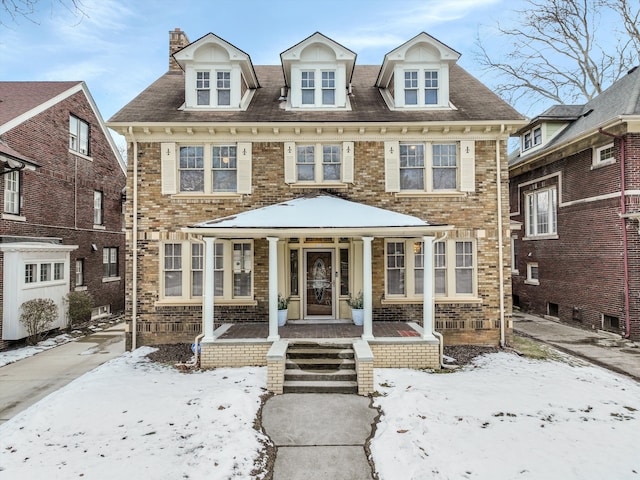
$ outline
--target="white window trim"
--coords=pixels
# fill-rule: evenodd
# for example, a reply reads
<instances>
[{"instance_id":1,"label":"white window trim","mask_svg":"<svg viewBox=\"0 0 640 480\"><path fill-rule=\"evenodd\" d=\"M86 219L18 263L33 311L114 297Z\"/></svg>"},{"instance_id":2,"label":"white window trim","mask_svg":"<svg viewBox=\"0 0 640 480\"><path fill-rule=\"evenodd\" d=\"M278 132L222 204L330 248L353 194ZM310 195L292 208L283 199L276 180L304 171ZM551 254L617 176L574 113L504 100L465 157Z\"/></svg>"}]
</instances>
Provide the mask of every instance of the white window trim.
<instances>
[{"instance_id":1,"label":"white window trim","mask_svg":"<svg viewBox=\"0 0 640 480\"><path fill-rule=\"evenodd\" d=\"M195 65L188 65L185 74L185 86L186 84L184 110L190 111L209 110L223 110L238 111L246 109L251 89L248 89L243 96L242 91L242 73L239 65L233 64L228 64L208 65L199 64ZM230 72L230 105L218 105L218 100L217 77L218 72ZM207 105L198 105L197 100L197 72L209 72L209 81L210 103Z\"/></svg>"},{"instance_id":2,"label":"white window trim","mask_svg":"<svg viewBox=\"0 0 640 480\"><path fill-rule=\"evenodd\" d=\"M219 240L214 243L223 245L223 270L224 274L223 287L223 296L214 296L216 304L255 305L254 295L255 289L255 242L250 239ZM204 296L193 296L191 259L192 251L190 241L172 241L168 240L160 243L159 248L160 257L159 266L159 287L158 304L202 304ZM233 245L247 243L251 244L252 259L251 272L251 292L249 296L233 297ZM182 267L181 272L182 296L165 296L164 273L164 253L166 244L181 244L181 261Z\"/></svg>"},{"instance_id":3,"label":"white window trim","mask_svg":"<svg viewBox=\"0 0 640 480\"><path fill-rule=\"evenodd\" d=\"M394 70L394 88L393 105L394 109L419 110L433 110L452 109L449 99L449 66L445 63L429 63L425 64L415 63L399 63ZM418 97L417 104L405 104L405 79L404 72L409 72L414 71L418 72L418 82L417 93ZM433 72L437 72L438 78L438 85L437 92L438 102L435 104L425 104L425 72Z\"/></svg>"},{"instance_id":4,"label":"white window trim","mask_svg":"<svg viewBox=\"0 0 640 480\"><path fill-rule=\"evenodd\" d=\"M347 185L354 182L354 142L326 142L322 143L304 142L285 142L284 149L285 176L284 181L289 184L291 188L331 188L342 189L347 188ZM319 181L317 180L323 178L323 146L330 146L328 145L338 146L340 154L340 180ZM298 181L297 146L314 146L314 181Z\"/></svg>"},{"instance_id":5,"label":"white window trim","mask_svg":"<svg viewBox=\"0 0 640 480\"><path fill-rule=\"evenodd\" d=\"M558 219L557 219L559 204L558 187L554 185L549 187L528 191L524 193L524 204L525 236L522 240L533 240L556 239L558 238ZM549 218L549 232L540 234L536 232L530 234L530 216L529 197L533 195L537 196L539 194L545 192L551 192L555 190L555 205L550 205ZM536 231L537 229L537 213L536 215ZM556 228L552 231L552 226ZM552 225L552 219L554 220Z\"/></svg>"},{"instance_id":6,"label":"white window trim","mask_svg":"<svg viewBox=\"0 0 640 480\"><path fill-rule=\"evenodd\" d=\"M20 171L16 170L15 171L9 172L5 175L4 186L4 208L3 210L4 214L19 217L21 208L21 176ZM15 184L16 189L8 189L11 184ZM15 201L9 201L12 197ZM14 208L6 208L9 206Z\"/></svg>"},{"instance_id":7,"label":"white window trim","mask_svg":"<svg viewBox=\"0 0 640 480\"><path fill-rule=\"evenodd\" d=\"M161 144L162 152L162 194L169 194L177 198L211 197L224 198L235 198L252 193L252 143L247 142L195 143L184 143L177 144L165 143ZM236 146L236 192L221 192L213 191L213 147L220 146ZM203 147L204 191L188 192L180 190L180 147Z\"/></svg>"},{"instance_id":8,"label":"white window trim","mask_svg":"<svg viewBox=\"0 0 640 480\"><path fill-rule=\"evenodd\" d=\"M104 246L102 253L103 257L102 266L102 276L103 282L107 282L120 280L120 256L122 253L120 247L110 246ZM116 261L115 263L118 274L114 276L104 276L104 265L106 265L104 261L104 254L108 249L109 255L109 262L106 264L111 265L111 257L112 251L116 250Z\"/></svg>"},{"instance_id":9,"label":"white window trim","mask_svg":"<svg viewBox=\"0 0 640 480\"><path fill-rule=\"evenodd\" d=\"M543 136L544 136L544 131L541 124L537 126L532 128L525 132L523 132L520 138L520 144L522 152L529 151L533 150L541 146L545 143ZM531 140L531 144L529 147L525 147L525 135L529 135ZM535 132L539 130L540 132L540 139L539 143L535 143Z\"/></svg>"},{"instance_id":10,"label":"white window trim","mask_svg":"<svg viewBox=\"0 0 640 480\"><path fill-rule=\"evenodd\" d=\"M527 265L527 277L524 283L528 285L538 285L540 284L539 279L539 266L537 262L528 262ZM532 279L532 268L538 268L538 278L534 279L533 277Z\"/></svg>"},{"instance_id":11,"label":"white window trim","mask_svg":"<svg viewBox=\"0 0 640 480\"><path fill-rule=\"evenodd\" d=\"M474 303L480 301L477 290L478 286L477 244L475 240L470 238L453 238L445 240L446 286L446 294L435 294L436 302L444 303L448 301L457 302L463 302L468 301ZM382 304L422 302L423 294L415 294L415 259L413 247L414 243L423 241L417 238L410 239L401 238L386 238L384 242L384 288L385 292ZM388 294L387 263L387 243L405 243L405 294ZM473 255L472 293L456 293L456 242L471 242ZM433 258L424 263L426 267L434 269L434 279L435 277L435 262Z\"/></svg>"},{"instance_id":12,"label":"white window trim","mask_svg":"<svg viewBox=\"0 0 640 480\"><path fill-rule=\"evenodd\" d=\"M323 62L321 63L302 63L291 67L291 84L287 100L286 109L305 110L327 110L344 109L349 110L351 109L347 93L346 67L344 63L333 63ZM322 104L322 72L330 72L334 72L335 89L334 104ZM302 104L302 72L314 72L314 104Z\"/></svg>"},{"instance_id":13,"label":"white window trim","mask_svg":"<svg viewBox=\"0 0 640 480\"><path fill-rule=\"evenodd\" d=\"M611 158L601 161L600 158L601 153L603 150L612 149L614 148L614 144L613 142L599 147L593 147L593 151L592 162L591 170L597 169L603 167L614 164L616 163L616 159L615 155Z\"/></svg>"},{"instance_id":14,"label":"white window trim","mask_svg":"<svg viewBox=\"0 0 640 480\"><path fill-rule=\"evenodd\" d=\"M460 142L456 141L450 142L400 142L400 146L405 145L424 145L424 173L424 189L404 189L400 188L398 194L443 194L447 195L461 193L461 159ZM433 161L433 147L436 145L456 145L456 189L433 189L433 172L434 168ZM398 160L399 172L402 168L400 165L400 152L398 152Z\"/></svg>"},{"instance_id":15,"label":"white window trim","mask_svg":"<svg viewBox=\"0 0 640 480\"><path fill-rule=\"evenodd\" d=\"M71 114L69 117L69 152L73 153L80 156L84 158L91 159L91 150L90 146L91 132L91 128L90 123L80 118L75 115ZM86 139L87 144L86 151L82 151L81 146L81 141L82 137L81 133L81 127L83 124L87 126ZM72 133L71 126L71 118L74 118L77 122L78 127L78 131ZM71 138L74 138L77 148L72 148L71 143Z\"/></svg>"},{"instance_id":16,"label":"white window trim","mask_svg":"<svg viewBox=\"0 0 640 480\"><path fill-rule=\"evenodd\" d=\"M46 260L28 260L23 263L21 278L22 278L22 288L26 289L47 287L67 284L68 280L66 277L69 271L68 262L60 259L50 260ZM25 277L27 264L31 264L36 265L34 280L35 281L27 283ZM40 278L43 264L49 265L51 280L42 281ZM58 279L54 279L55 273L55 264L62 264L62 278Z\"/></svg>"},{"instance_id":17,"label":"white window trim","mask_svg":"<svg viewBox=\"0 0 640 480\"><path fill-rule=\"evenodd\" d=\"M516 256L515 255L515 246L518 241L518 240L517 236L513 236L510 238L511 248L511 271L512 275L519 275L519 273Z\"/></svg>"}]
</instances>

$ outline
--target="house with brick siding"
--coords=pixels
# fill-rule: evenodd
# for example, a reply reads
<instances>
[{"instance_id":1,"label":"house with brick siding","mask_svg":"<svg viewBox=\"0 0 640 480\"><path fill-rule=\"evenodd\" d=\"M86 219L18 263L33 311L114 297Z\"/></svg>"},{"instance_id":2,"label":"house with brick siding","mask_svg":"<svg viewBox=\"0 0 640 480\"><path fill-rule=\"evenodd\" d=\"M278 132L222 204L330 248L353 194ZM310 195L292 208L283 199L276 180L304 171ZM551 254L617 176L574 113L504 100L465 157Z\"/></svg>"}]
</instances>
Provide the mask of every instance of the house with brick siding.
<instances>
[{"instance_id":1,"label":"house with brick siding","mask_svg":"<svg viewBox=\"0 0 640 480\"><path fill-rule=\"evenodd\" d=\"M585 328L606 330L640 341L640 69L635 68L585 105L556 105L543 112L519 131L520 149L511 159L509 167L513 254L512 262L513 302L522 309Z\"/></svg>"},{"instance_id":2,"label":"house with brick siding","mask_svg":"<svg viewBox=\"0 0 640 480\"><path fill-rule=\"evenodd\" d=\"M58 317L51 327L59 328L67 325L63 298L71 291L88 291L94 299L94 317L124 310L124 260L123 193L126 182L126 167L85 83L77 81L63 82L36 82L0 82L0 160L2 167L0 234L0 350L27 336L27 331L19 321L21 305L26 301L37 298L51 298L58 307Z\"/></svg>"},{"instance_id":3,"label":"house with brick siding","mask_svg":"<svg viewBox=\"0 0 640 480\"><path fill-rule=\"evenodd\" d=\"M281 375L279 360L295 339L353 340L362 375L371 366L440 367L442 342L498 345L511 333L510 259L506 140L526 122L523 117L457 64L460 53L423 32L388 53L378 65L356 65L356 52L317 32L281 53L279 65L257 66L243 50L210 32L192 43L181 29L170 31L169 70L108 121L109 126L127 137L129 157L127 208L127 311L129 348L171 342L200 342L202 366L269 364L270 389L277 391ZM354 325L349 301L362 293L363 325ZM289 299L286 326L278 323L278 296Z\"/></svg>"}]
</instances>

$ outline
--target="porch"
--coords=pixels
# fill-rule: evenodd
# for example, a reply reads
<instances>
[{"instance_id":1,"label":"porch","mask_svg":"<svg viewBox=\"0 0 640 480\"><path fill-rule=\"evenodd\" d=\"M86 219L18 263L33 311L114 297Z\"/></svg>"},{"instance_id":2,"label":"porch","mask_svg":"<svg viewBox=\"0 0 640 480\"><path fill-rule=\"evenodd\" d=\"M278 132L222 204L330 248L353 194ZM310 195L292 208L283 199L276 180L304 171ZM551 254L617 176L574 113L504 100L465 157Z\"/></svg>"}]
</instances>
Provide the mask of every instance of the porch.
<instances>
[{"instance_id":1,"label":"porch","mask_svg":"<svg viewBox=\"0 0 640 480\"><path fill-rule=\"evenodd\" d=\"M201 365L206 368L237 367L252 365L267 367L267 388L271 393L283 393L285 387L289 348L294 346L309 345L344 348L352 351L353 375L356 379L358 395L367 395L373 392L373 368L440 368L442 360L441 342L433 336L425 336L421 326L411 322L373 322L373 338L362 339L363 327L346 322L338 322L302 324L293 322L278 328L279 338L274 341L269 339L269 323L223 324L215 330L215 342L204 342L201 346Z\"/></svg>"}]
</instances>

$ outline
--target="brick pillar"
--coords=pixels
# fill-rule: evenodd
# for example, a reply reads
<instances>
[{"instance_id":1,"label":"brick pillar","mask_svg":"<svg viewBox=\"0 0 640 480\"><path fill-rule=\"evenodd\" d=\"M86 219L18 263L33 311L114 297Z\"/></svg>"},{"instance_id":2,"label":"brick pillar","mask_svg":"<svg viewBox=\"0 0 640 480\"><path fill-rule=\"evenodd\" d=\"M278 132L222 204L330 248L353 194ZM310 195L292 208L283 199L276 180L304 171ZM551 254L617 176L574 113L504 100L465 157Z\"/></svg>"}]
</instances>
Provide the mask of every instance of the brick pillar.
<instances>
[{"instance_id":1,"label":"brick pillar","mask_svg":"<svg viewBox=\"0 0 640 480\"><path fill-rule=\"evenodd\" d=\"M175 30L168 32L170 33L169 56L169 71L176 71L181 72L182 70L180 66L176 61L172 55L189 44L190 42L185 32L184 32L179 28L175 28Z\"/></svg>"}]
</instances>

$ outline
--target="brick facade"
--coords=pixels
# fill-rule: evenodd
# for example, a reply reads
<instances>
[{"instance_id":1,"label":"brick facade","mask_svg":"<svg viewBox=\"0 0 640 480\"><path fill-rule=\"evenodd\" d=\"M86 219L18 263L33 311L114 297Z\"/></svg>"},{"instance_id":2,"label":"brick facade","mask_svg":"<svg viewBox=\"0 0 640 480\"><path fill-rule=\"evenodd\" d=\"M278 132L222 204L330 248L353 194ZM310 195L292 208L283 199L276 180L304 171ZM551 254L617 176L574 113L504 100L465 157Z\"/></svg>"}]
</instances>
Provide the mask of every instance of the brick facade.
<instances>
[{"instance_id":1,"label":"brick facade","mask_svg":"<svg viewBox=\"0 0 640 480\"><path fill-rule=\"evenodd\" d=\"M78 249L71 252L69 287L72 292L75 288L75 273L76 259L84 259L84 276L86 289L93 297L95 306L110 305L112 313L124 310L125 236L123 230L122 191L126 183L125 175L109 142L105 137L101 124L84 92L81 90L56 103L47 109L12 128L2 135L2 139L12 148L41 166L34 171L24 170L20 173L22 206L19 214L25 220L18 220L5 215L0 220L0 233L4 242L51 238L60 239L63 245L78 245ZM73 154L69 148L69 117L71 113L89 124L89 157ZM103 247L115 247L119 249L119 270L122 280L103 282ZM94 190L103 191L103 228L93 228ZM4 188L0 188L0 205L4 205ZM0 348L8 345L0 340ZM0 300L5 291L0 288ZM0 266L4 258L0 253Z\"/></svg>"},{"instance_id":2,"label":"brick facade","mask_svg":"<svg viewBox=\"0 0 640 480\"><path fill-rule=\"evenodd\" d=\"M164 343L170 340L189 343L200 332L202 310L200 305L159 305L161 242L170 239L175 241L187 238L180 228L207 220L273 204L315 190L292 188L284 183L283 142L252 142L253 160L252 183L255 187L252 195L229 199L187 198L161 194L160 143L171 138L162 138L155 142L138 142L136 146L139 183L138 210L145 213L138 218L138 298L137 317L138 345ZM447 238L456 239L471 239L476 243L478 300L471 303L436 303L436 327L453 343L497 344L499 340L498 235L495 140L476 140L476 191L462 195L414 197L401 198L384 190L384 143L380 141L359 141L351 136L344 141L355 140L355 182L346 188L329 192L350 200L423 218L434 224L442 223L454 226ZM226 323L253 321L266 322L268 309L268 242L262 238L254 241L254 286L255 306L215 305L215 316ZM384 239L376 238L373 243L373 309L374 321L396 320L422 322L422 304L389 304L384 302ZM505 320L508 331L511 327L510 314L511 299L509 270L508 203L506 144L500 140L502 172L502 207L505 232L503 249ZM127 250L127 312L131 313L133 245L129 234ZM128 201L126 215L127 231L132 232L132 202ZM133 162L129 162L128 190L132 192ZM199 138L190 141L195 145L206 140ZM130 143L129 158L133 158L134 151Z\"/></svg>"},{"instance_id":3,"label":"brick facade","mask_svg":"<svg viewBox=\"0 0 640 480\"><path fill-rule=\"evenodd\" d=\"M628 257L631 339L640 340L640 240L637 220L621 220L620 187L620 163L622 142L617 138L614 143L615 163L597 168L592 168L592 147L588 144L552 163L511 176L511 218L523 224L521 229L511 232L517 243L517 273L512 274L514 303L524 310L543 315L549 315L569 324L591 329L604 329L621 334L625 333L624 269L622 228L625 224L628 244ZM557 210L557 239L522 240L526 233L524 197L527 192L555 185L559 190L559 206ZM624 134L625 144L626 212L640 211L640 133ZM527 284L527 262L538 262L539 285Z\"/></svg>"}]
</instances>

